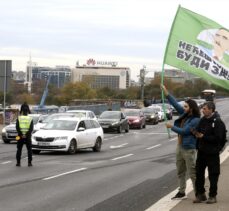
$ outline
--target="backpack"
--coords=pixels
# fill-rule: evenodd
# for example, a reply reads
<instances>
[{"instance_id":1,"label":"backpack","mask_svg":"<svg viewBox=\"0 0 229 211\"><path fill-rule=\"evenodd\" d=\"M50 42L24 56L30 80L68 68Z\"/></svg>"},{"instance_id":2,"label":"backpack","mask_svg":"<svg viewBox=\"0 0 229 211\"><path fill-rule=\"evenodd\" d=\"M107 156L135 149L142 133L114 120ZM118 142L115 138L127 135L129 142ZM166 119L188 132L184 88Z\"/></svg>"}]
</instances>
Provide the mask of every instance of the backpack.
<instances>
[{"instance_id":1,"label":"backpack","mask_svg":"<svg viewBox=\"0 0 229 211\"><path fill-rule=\"evenodd\" d=\"M223 135L223 136L221 140L220 139L219 147L219 151L222 151L224 148L227 141L227 131L225 123L223 122L221 118L218 117L214 119L213 122L213 128L216 121L217 120L220 124L220 126L223 132L222 131Z\"/></svg>"}]
</instances>

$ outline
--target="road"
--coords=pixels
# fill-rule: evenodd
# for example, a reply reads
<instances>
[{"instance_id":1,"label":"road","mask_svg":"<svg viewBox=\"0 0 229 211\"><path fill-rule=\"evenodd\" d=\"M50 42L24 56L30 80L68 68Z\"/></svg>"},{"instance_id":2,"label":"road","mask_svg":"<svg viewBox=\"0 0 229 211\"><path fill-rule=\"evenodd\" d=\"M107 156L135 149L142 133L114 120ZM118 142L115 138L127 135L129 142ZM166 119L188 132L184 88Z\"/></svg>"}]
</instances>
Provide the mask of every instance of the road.
<instances>
[{"instance_id":1,"label":"road","mask_svg":"<svg viewBox=\"0 0 229 211\"><path fill-rule=\"evenodd\" d=\"M0 144L0 205L0 209L6 211L32 211L72 210L105 211L129 211L127 210L136 211L144 210L177 187L175 164L176 135L172 133L169 139L163 122L162 123L140 130L132 130L128 133L117 134L113 133L105 134L105 139L102 151L98 153L92 152L92 150L82 150L73 155L68 155L64 153L50 152L44 152L39 155L34 156L33 167L27 167L27 160L25 146L23 152L22 168L15 167L15 158L16 144ZM229 119L228 110L228 100L217 102L217 109L224 120L228 128Z\"/></svg>"}]
</instances>

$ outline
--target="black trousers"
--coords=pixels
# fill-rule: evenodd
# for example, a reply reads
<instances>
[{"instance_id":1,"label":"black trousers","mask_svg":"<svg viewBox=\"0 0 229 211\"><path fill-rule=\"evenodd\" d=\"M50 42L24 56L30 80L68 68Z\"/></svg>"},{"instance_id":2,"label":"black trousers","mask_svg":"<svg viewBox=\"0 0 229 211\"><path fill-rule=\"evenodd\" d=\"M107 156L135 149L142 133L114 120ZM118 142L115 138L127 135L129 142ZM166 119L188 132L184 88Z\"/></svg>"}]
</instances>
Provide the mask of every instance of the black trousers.
<instances>
[{"instance_id":1,"label":"black trousers","mask_svg":"<svg viewBox=\"0 0 229 211\"><path fill-rule=\"evenodd\" d=\"M26 138L24 139L20 139L17 143L17 148L16 159L18 163L20 163L22 150L24 144L26 145L28 154L28 162L32 162L32 147L31 140L30 138Z\"/></svg>"},{"instance_id":2,"label":"black trousers","mask_svg":"<svg viewBox=\"0 0 229 211\"><path fill-rule=\"evenodd\" d=\"M219 153L217 154L207 154L203 152L199 151L198 151L197 155L196 168L196 184L195 182L196 188L196 194L201 194L205 193L205 187L204 189L205 179L205 171L206 167L208 167L209 179L210 182L209 197L215 197L217 194L217 188L218 180L220 173L220 162Z\"/></svg>"}]
</instances>

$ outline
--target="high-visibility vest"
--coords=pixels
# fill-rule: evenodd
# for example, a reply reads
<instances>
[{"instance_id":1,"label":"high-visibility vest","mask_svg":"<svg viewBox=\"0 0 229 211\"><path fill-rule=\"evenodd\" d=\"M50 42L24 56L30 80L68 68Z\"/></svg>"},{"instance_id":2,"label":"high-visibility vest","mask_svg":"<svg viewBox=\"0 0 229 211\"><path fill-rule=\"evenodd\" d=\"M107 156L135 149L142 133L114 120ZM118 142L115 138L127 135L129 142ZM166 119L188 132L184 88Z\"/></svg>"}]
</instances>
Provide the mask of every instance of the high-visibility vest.
<instances>
[{"instance_id":1,"label":"high-visibility vest","mask_svg":"<svg viewBox=\"0 0 229 211\"><path fill-rule=\"evenodd\" d=\"M26 116L19 116L18 119L19 123L19 127L23 135L24 135L29 131L30 125L32 121L32 117Z\"/></svg>"}]
</instances>

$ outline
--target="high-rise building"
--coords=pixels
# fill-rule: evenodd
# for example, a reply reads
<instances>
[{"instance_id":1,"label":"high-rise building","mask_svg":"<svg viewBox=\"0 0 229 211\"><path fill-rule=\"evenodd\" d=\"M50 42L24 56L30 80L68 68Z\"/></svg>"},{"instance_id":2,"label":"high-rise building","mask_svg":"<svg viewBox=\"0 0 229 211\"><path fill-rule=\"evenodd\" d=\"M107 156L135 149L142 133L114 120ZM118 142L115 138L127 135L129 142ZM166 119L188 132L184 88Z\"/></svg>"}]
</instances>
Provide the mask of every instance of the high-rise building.
<instances>
[{"instance_id":1,"label":"high-rise building","mask_svg":"<svg viewBox=\"0 0 229 211\"><path fill-rule=\"evenodd\" d=\"M72 82L81 81L87 82L89 84L91 88L100 88L107 87L113 89L125 89L129 87L131 82L130 77L130 68L126 67L117 67L117 62L100 61L96 61L93 59L88 59L85 65L80 66L78 62L76 66L72 71Z\"/></svg>"},{"instance_id":2,"label":"high-rise building","mask_svg":"<svg viewBox=\"0 0 229 211\"><path fill-rule=\"evenodd\" d=\"M6 93L10 91L10 80L12 76L12 60L0 60L0 92L4 92L5 91Z\"/></svg>"},{"instance_id":3,"label":"high-rise building","mask_svg":"<svg viewBox=\"0 0 229 211\"><path fill-rule=\"evenodd\" d=\"M59 88L63 87L65 84L70 82L71 80L71 71L70 67L66 66L56 66L55 68L47 67L33 66L32 69L32 82L39 79L40 80L45 80L50 76L51 76L50 80L50 84L52 84ZM29 70L29 67L27 67L27 81L30 81L28 80L29 74L28 75Z\"/></svg>"}]
</instances>

